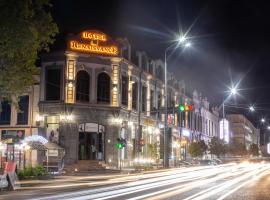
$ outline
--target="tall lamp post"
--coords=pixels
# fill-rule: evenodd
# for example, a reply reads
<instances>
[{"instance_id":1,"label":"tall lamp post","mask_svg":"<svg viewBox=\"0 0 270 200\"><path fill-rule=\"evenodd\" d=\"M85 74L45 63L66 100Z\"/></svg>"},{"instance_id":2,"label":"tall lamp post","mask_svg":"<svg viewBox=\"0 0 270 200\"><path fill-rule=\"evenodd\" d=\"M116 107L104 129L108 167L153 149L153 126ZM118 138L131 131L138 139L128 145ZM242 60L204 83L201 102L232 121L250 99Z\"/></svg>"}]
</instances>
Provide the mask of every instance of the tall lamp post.
<instances>
[{"instance_id":1,"label":"tall lamp post","mask_svg":"<svg viewBox=\"0 0 270 200\"><path fill-rule=\"evenodd\" d=\"M165 106L165 111L164 130L164 167L166 168L170 167L169 166L168 144L168 137L167 130L168 124L167 120L168 116L168 105L167 96L168 98L167 89L168 85L167 84L167 54L170 49L175 46L175 43L172 44L165 49L164 62L164 68L165 66L164 72L165 70L164 77L165 75L164 82L165 85L164 90L164 94L165 102L164 100ZM177 41L177 45L181 45L183 47L187 47L187 48L191 46L191 43L186 40L188 39L184 36L180 36Z\"/></svg>"},{"instance_id":2,"label":"tall lamp post","mask_svg":"<svg viewBox=\"0 0 270 200\"><path fill-rule=\"evenodd\" d=\"M235 96L236 95L238 91L236 87L234 86L232 87L231 87L229 91L230 93L228 97L224 100L223 99L222 106L222 124L223 134L223 138L225 138L224 131L225 133L225 123L224 125L225 121L225 103L227 100L228 99L232 96Z\"/></svg>"},{"instance_id":3,"label":"tall lamp post","mask_svg":"<svg viewBox=\"0 0 270 200\"><path fill-rule=\"evenodd\" d=\"M266 145L266 131L264 134L264 145ZM267 130L270 130L270 126L267 126ZM268 139L267 140L268 142Z\"/></svg>"}]
</instances>

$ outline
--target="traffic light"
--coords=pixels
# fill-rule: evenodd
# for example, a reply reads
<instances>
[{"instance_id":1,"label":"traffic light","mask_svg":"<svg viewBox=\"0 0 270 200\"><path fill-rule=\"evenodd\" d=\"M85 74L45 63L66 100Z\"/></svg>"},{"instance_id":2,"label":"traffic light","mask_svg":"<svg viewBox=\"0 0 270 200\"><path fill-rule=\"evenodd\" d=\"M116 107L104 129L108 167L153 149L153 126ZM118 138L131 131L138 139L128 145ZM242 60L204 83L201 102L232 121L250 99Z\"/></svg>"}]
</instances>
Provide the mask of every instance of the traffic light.
<instances>
[{"instance_id":1,"label":"traffic light","mask_svg":"<svg viewBox=\"0 0 270 200\"><path fill-rule=\"evenodd\" d=\"M193 109L193 105L186 105L180 104L179 107L179 111L181 112L188 111L192 111Z\"/></svg>"},{"instance_id":2,"label":"traffic light","mask_svg":"<svg viewBox=\"0 0 270 200\"><path fill-rule=\"evenodd\" d=\"M116 148L121 149L125 147L126 147L127 142L126 139L119 137L121 138L117 138L117 141Z\"/></svg>"},{"instance_id":3,"label":"traffic light","mask_svg":"<svg viewBox=\"0 0 270 200\"><path fill-rule=\"evenodd\" d=\"M180 112L183 112L185 110L185 106L184 105L180 105L179 108Z\"/></svg>"}]
</instances>

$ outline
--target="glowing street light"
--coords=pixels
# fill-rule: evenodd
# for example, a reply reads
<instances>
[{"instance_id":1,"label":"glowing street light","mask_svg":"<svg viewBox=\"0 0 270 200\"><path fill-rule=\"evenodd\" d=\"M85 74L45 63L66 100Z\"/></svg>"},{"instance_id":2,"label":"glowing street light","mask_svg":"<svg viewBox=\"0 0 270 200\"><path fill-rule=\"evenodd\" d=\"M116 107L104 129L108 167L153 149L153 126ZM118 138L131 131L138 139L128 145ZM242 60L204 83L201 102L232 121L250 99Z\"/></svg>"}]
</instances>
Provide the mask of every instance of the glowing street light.
<instances>
[{"instance_id":1,"label":"glowing street light","mask_svg":"<svg viewBox=\"0 0 270 200\"><path fill-rule=\"evenodd\" d=\"M230 91L231 95L236 95L237 93L237 88L236 87L232 87L231 89L230 87Z\"/></svg>"},{"instance_id":2,"label":"glowing street light","mask_svg":"<svg viewBox=\"0 0 270 200\"><path fill-rule=\"evenodd\" d=\"M270 126L267 126L267 129L270 130Z\"/></svg>"},{"instance_id":3,"label":"glowing street light","mask_svg":"<svg viewBox=\"0 0 270 200\"><path fill-rule=\"evenodd\" d=\"M178 40L179 43L183 43L188 39L183 35L181 35Z\"/></svg>"},{"instance_id":4,"label":"glowing street light","mask_svg":"<svg viewBox=\"0 0 270 200\"><path fill-rule=\"evenodd\" d=\"M183 45L186 47L191 47L192 44L189 42L188 42Z\"/></svg>"},{"instance_id":5,"label":"glowing street light","mask_svg":"<svg viewBox=\"0 0 270 200\"><path fill-rule=\"evenodd\" d=\"M265 123L265 119L263 117L261 120L261 123Z\"/></svg>"},{"instance_id":6,"label":"glowing street light","mask_svg":"<svg viewBox=\"0 0 270 200\"><path fill-rule=\"evenodd\" d=\"M256 111L255 110L254 106L249 106L249 110L252 112Z\"/></svg>"}]
</instances>

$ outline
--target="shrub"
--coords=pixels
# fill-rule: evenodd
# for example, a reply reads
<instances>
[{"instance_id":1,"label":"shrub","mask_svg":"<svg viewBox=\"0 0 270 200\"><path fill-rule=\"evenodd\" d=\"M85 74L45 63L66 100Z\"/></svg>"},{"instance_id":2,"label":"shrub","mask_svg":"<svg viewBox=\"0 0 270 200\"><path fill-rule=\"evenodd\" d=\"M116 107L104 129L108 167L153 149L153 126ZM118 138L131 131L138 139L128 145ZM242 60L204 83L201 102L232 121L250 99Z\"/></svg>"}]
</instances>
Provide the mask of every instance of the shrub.
<instances>
[{"instance_id":1,"label":"shrub","mask_svg":"<svg viewBox=\"0 0 270 200\"><path fill-rule=\"evenodd\" d=\"M43 166L42 165L38 165L34 168L33 169L33 175L38 177L46 175L46 172Z\"/></svg>"},{"instance_id":2,"label":"shrub","mask_svg":"<svg viewBox=\"0 0 270 200\"><path fill-rule=\"evenodd\" d=\"M19 170L18 175L19 179L25 179L35 177L33 178L38 178L43 176L46 175L46 172L43 166L41 165L36 165L38 166L34 167L29 166L22 170Z\"/></svg>"}]
</instances>

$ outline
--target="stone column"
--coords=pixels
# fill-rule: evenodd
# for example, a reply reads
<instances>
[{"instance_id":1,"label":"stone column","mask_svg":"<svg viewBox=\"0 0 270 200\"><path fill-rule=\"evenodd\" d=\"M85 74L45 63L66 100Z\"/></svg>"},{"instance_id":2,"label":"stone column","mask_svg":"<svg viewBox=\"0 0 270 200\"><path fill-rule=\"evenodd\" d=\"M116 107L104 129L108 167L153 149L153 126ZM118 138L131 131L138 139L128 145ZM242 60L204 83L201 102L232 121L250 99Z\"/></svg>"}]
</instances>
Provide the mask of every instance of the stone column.
<instances>
[{"instance_id":1,"label":"stone column","mask_svg":"<svg viewBox=\"0 0 270 200\"><path fill-rule=\"evenodd\" d=\"M132 110L132 95L133 85L132 85L133 83L131 75L132 73L132 68L134 68L130 65L128 68L128 77L129 81L128 90L128 110Z\"/></svg>"},{"instance_id":2,"label":"stone column","mask_svg":"<svg viewBox=\"0 0 270 200\"><path fill-rule=\"evenodd\" d=\"M120 87L120 63L121 59L116 57L112 58L111 61L112 72L111 77L112 82L111 95L111 106L116 107L120 106L120 91L119 93Z\"/></svg>"},{"instance_id":3,"label":"stone column","mask_svg":"<svg viewBox=\"0 0 270 200\"><path fill-rule=\"evenodd\" d=\"M77 55L72 53L66 53L66 66L64 74L65 74L65 102L68 103L75 103L75 85L76 67Z\"/></svg>"},{"instance_id":4,"label":"stone column","mask_svg":"<svg viewBox=\"0 0 270 200\"><path fill-rule=\"evenodd\" d=\"M147 83L146 81L147 87L147 94L146 109L146 115L149 116L150 116L151 110L151 84L150 86L151 77L153 76L149 75L147 77Z\"/></svg>"}]
</instances>

